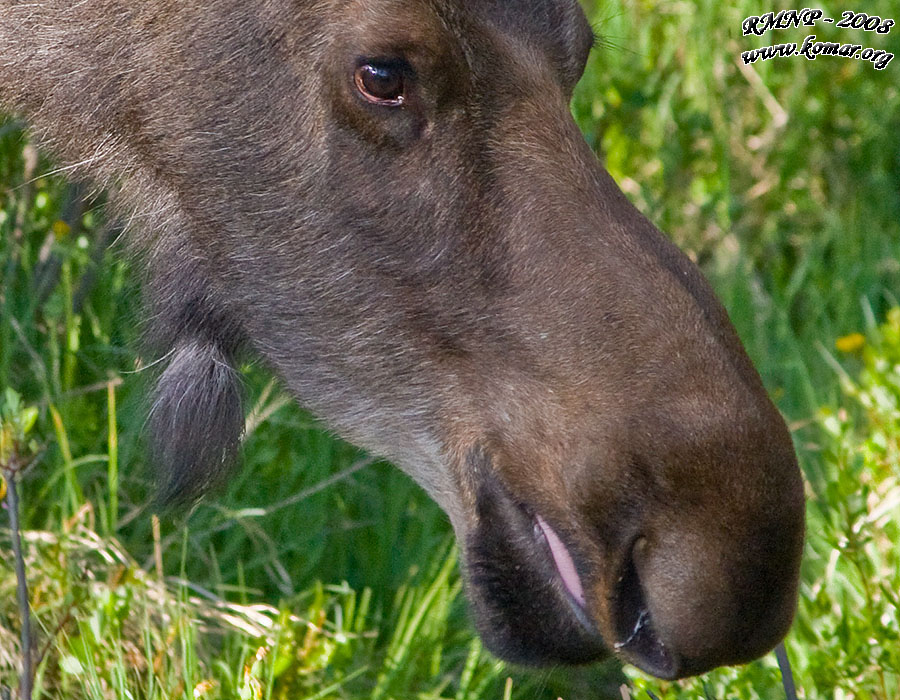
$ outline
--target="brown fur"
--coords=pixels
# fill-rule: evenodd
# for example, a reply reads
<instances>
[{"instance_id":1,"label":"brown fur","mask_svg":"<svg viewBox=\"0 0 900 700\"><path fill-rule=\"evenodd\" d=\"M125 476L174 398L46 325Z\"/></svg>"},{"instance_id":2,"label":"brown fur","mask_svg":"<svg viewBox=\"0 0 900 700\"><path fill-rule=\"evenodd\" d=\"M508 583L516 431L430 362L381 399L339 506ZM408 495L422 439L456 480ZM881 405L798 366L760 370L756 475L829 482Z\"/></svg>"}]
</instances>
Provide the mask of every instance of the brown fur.
<instances>
[{"instance_id":1,"label":"brown fur","mask_svg":"<svg viewBox=\"0 0 900 700\"><path fill-rule=\"evenodd\" d=\"M245 350L264 358L297 396L342 435L392 460L418 480L448 513L458 536L476 623L490 647L502 656L527 663L585 662L612 650L658 676L675 677L754 658L777 644L793 618L803 537L803 490L790 437L722 308L697 269L629 203L583 142L566 106L593 39L575 0L209 0L201 2L98 0L0 0L0 102L29 119L36 137L78 174L112 190L115 208L128 219L130 245L144 260L156 342L173 356L156 393L152 424L160 434L157 455L173 497L191 500L222 471L239 435L239 394L230 365ZM352 75L360 60L400 60L409 70L404 106L387 107L362 100ZM585 587L586 607L573 604L534 525L539 514L565 542Z\"/></svg>"}]
</instances>

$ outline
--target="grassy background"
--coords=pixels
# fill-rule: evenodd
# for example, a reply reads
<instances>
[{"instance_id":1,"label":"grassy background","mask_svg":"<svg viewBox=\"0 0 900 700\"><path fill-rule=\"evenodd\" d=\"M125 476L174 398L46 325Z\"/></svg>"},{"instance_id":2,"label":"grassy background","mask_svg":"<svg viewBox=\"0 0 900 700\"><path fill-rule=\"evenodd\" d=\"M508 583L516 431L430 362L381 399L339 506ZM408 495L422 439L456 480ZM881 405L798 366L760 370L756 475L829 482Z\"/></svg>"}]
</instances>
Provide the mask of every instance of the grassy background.
<instances>
[{"instance_id":1,"label":"grassy background","mask_svg":"<svg viewBox=\"0 0 900 700\"><path fill-rule=\"evenodd\" d=\"M134 372L155 359L139 356L140 307L134 274L114 250L106 252L101 198L79 207L84 191L50 174L53 166L28 145L21 123L0 123L0 392L12 387L38 415L19 454L38 457L22 478L29 578L38 634L38 690L50 698L619 698L622 683L634 697L780 697L780 677L773 658L677 684L661 684L612 663L588 669L527 672L502 665L481 649L467 622L448 522L408 478L324 433L258 367L246 367L246 382L254 403L244 454L245 467L221 499L201 505L188 519L166 518L155 528L147 498L152 491L142 446L148 372ZM899 698L900 685L900 312L891 313L900 293L900 58L878 72L869 63L833 57L781 59L742 67L739 52L815 34L821 40L857 43L900 53L900 27L885 35L824 25L742 38L741 19L765 11L756 3L614 1L583 4L602 39L572 104L581 128L629 197L697 260L714 283L776 401L791 423L808 484L809 534L799 617L787 644L804 697ZM16 687L19 626L7 529L0 530L0 686ZM891 0L869 0L864 11L890 18L899 8ZM3 395L5 425L26 411ZM832 18L858 6L836 1L822 8Z\"/></svg>"}]
</instances>

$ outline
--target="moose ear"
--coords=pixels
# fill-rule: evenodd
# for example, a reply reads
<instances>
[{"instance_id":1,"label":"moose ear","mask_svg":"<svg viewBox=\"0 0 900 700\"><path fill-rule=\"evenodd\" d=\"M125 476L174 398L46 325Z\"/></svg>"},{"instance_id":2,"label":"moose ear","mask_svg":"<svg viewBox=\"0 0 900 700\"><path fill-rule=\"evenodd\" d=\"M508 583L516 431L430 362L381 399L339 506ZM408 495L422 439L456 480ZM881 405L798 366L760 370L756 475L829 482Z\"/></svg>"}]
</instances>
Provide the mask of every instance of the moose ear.
<instances>
[{"instance_id":1,"label":"moose ear","mask_svg":"<svg viewBox=\"0 0 900 700\"><path fill-rule=\"evenodd\" d=\"M153 462L159 476L159 499L163 504L178 505L192 504L210 488L221 484L236 457L244 424L239 375L216 342L191 337L177 344L167 367L158 380L149 419Z\"/></svg>"}]
</instances>

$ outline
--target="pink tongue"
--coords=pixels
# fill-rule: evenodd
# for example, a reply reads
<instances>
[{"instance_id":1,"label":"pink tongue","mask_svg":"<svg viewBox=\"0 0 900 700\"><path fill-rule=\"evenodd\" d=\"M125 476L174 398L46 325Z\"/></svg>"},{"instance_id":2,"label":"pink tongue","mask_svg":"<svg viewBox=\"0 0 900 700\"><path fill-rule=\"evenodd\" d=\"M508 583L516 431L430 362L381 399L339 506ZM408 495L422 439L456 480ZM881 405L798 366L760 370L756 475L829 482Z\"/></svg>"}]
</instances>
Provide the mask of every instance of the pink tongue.
<instances>
[{"instance_id":1,"label":"pink tongue","mask_svg":"<svg viewBox=\"0 0 900 700\"><path fill-rule=\"evenodd\" d=\"M536 519L547 541L559 574L568 591L578 604L585 607L585 600L582 585L573 561L567 549L555 532L544 520L541 516L537 514Z\"/></svg>"}]
</instances>

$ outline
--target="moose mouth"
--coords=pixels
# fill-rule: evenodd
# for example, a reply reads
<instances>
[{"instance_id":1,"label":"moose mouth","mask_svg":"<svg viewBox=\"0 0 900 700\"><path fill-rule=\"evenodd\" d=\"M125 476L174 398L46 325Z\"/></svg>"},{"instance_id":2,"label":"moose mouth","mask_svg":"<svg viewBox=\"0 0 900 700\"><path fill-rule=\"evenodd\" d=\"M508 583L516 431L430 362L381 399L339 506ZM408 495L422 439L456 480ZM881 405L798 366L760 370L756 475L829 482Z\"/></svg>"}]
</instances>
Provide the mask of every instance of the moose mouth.
<instances>
[{"instance_id":1,"label":"moose mouth","mask_svg":"<svg viewBox=\"0 0 900 700\"><path fill-rule=\"evenodd\" d=\"M531 666L543 666L555 664L582 664L596 661L609 653L587 610L577 554L565 546L556 531L530 507L511 494L492 472L481 472L476 498L477 526L467 534L465 563L467 587L476 625L487 647L504 660Z\"/></svg>"},{"instance_id":2,"label":"moose mouth","mask_svg":"<svg viewBox=\"0 0 900 700\"><path fill-rule=\"evenodd\" d=\"M548 560L553 562L559 582L566 593L573 612L578 621L589 631L593 631L595 627L588 617L584 592L582 582L571 554L557 534L541 516L536 514L533 518L533 532L539 547L544 548Z\"/></svg>"},{"instance_id":3,"label":"moose mouth","mask_svg":"<svg viewBox=\"0 0 900 700\"><path fill-rule=\"evenodd\" d=\"M545 516L511 494L494 472L480 469L476 496L477 526L467 534L465 563L467 588L477 627L488 648L504 660L527 665L582 664L597 661L613 651L624 660L659 678L674 678L684 674L679 656L661 639L640 577L641 539L637 539L615 569L620 573L612 579L604 600L595 600L588 590L594 588L590 565L566 532L552 527ZM605 623L596 616L604 612Z\"/></svg>"},{"instance_id":4,"label":"moose mouth","mask_svg":"<svg viewBox=\"0 0 900 700\"><path fill-rule=\"evenodd\" d=\"M637 571L633 556L629 556L616 586L614 611L616 639L620 640L612 644L615 652L648 673L663 678L674 677L677 673L677 662L656 631L654 624ZM571 554L561 539L548 523L539 515L534 515L534 533L538 542L546 548L555 567L558 578L567 594L574 615L587 630L596 629L588 614L582 582Z\"/></svg>"}]
</instances>

